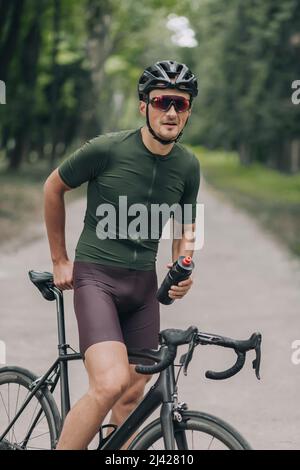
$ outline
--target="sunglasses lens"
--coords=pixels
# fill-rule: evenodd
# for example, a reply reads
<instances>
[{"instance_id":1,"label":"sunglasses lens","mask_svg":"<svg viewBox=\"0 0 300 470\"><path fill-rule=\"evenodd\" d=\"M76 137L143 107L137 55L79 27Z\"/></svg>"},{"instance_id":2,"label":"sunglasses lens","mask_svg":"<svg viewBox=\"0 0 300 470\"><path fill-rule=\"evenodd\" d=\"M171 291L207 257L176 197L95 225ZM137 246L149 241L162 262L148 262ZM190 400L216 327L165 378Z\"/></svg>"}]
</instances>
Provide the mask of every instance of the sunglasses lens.
<instances>
[{"instance_id":1,"label":"sunglasses lens","mask_svg":"<svg viewBox=\"0 0 300 470\"><path fill-rule=\"evenodd\" d=\"M159 96L152 99L151 102L154 108L164 111L166 111L169 107L171 103L172 100L167 96Z\"/></svg>"},{"instance_id":2,"label":"sunglasses lens","mask_svg":"<svg viewBox=\"0 0 300 470\"><path fill-rule=\"evenodd\" d=\"M167 111L173 103L177 112L183 112L188 110L190 106L190 103L188 99L182 97L170 95L162 95L160 96L154 97L151 101L151 103L153 107L162 111Z\"/></svg>"},{"instance_id":3,"label":"sunglasses lens","mask_svg":"<svg viewBox=\"0 0 300 470\"><path fill-rule=\"evenodd\" d=\"M183 112L188 110L190 105L189 100L185 99L187 98L178 97L174 99L175 103L175 108L177 111L178 112Z\"/></svg>"}]
</instances>

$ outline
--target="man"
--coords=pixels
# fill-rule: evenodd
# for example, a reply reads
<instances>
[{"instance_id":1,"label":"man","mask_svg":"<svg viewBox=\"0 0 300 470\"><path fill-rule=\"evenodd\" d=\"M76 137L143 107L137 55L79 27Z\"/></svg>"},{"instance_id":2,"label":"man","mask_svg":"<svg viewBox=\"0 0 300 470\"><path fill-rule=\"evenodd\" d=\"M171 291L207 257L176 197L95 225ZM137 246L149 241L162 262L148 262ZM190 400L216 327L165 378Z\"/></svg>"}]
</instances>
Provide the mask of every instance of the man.
<instances>
[{"instance_id":1,"label":"man","mask_svg":"<svg viewBox=\"0 0 300 470\"><path fill-rule=\"evenodd\" d=\"M185 227L194 228L196 213L196 199L199 187L200 171L197 158L177 142L191 113L192 99L198 94L196 78L186 66L173 61L161 61L146 69L139 80L138 88L141 114L146 118L146 125L140 129L102 135L87 143L66 160L50 175L45 184L45 218L53 264L54 282L61 290L74 288L74 304L79 330L80 348L89 379L89 390L73 407L66 418L57 449L85 449L95 435L108 412L112 409L111 422L119 426L137 405L143 396L146 382L152 377L136 374L134 364L129 364L126 348L158 348L159 306L155 296L158 287L155 266L157 249L162 230L162 224L155 228L156 238L141 236L132 217L136 204L142 204L148 211L158 204L176 205L183 208L185 204L192 208L189 218L185 218L182 228L182 237L173 240L172 251L173 262L181 255L192 255L191 245L185 234ZM77 246L74 266L68 257L65 242L65 220L64 193L88 180L87 207L83 230ZM193 282L189 279L170 289L169 296L179 300L188 292ZM124 214L124 199L130 210ZM129 213L132 219L125 219Z\"/></svg>"}]
</instances>

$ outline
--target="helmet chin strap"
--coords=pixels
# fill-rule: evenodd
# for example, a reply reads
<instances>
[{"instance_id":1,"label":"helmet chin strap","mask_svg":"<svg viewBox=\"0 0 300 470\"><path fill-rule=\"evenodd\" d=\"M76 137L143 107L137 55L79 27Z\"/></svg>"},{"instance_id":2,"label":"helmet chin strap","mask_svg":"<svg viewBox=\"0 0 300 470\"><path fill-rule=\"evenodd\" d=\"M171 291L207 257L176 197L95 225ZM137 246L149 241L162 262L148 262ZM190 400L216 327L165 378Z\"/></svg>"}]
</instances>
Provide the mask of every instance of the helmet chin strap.
<instances>
[{"instance_id":1,"label":"helmet chin strap","mask_svg":"<svg viewBox=\"0 0 300 470\"><path fill-rule=\"evenodd\" d=\"M174 139L166 140L162 139L155 133L150 124L149 115L149 105L147 102L146 113L146 118L147 126L149 130L153 137L163 145L168 145L172 143L176 143L181 137L183 133L183 128L182 130ZM187 122L188 121L186 121L185 126Z\"/></svg>"}]
</instances>

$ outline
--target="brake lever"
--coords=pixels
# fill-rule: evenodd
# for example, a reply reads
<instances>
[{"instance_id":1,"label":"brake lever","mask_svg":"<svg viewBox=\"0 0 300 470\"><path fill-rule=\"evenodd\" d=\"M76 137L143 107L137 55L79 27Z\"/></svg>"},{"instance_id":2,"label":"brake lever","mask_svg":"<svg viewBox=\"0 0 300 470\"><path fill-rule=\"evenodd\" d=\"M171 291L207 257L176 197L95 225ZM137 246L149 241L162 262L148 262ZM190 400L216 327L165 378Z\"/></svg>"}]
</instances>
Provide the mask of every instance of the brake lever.
<instances>
[{"instance_id":1,"label":"brake lever","mask_svg":"<svg viewBox=\"0 0 300 470\"><path fill-rule=\"evenodd\" d=\"M186 377L187 375L188 366L192 359L194 350L196 345L196 344L193 339L189 344L189 347L188 352L183 355L180 359L180 363L183 364L183 372Z\"/></svg>"},{"instance_id":2,"label":"brake lever","mask_svg":"<svg viewBox=\"0 0 300 470\"><path fill-rule=\"evenodd\" d=\"M261 354L261 345L262 337L260 333L257 333L256 343L255 347L256 357L253 361L252 363L254 370L255 368L255 373L258 380L260 380L260 372Z\"/></svg>"}]
</instances>

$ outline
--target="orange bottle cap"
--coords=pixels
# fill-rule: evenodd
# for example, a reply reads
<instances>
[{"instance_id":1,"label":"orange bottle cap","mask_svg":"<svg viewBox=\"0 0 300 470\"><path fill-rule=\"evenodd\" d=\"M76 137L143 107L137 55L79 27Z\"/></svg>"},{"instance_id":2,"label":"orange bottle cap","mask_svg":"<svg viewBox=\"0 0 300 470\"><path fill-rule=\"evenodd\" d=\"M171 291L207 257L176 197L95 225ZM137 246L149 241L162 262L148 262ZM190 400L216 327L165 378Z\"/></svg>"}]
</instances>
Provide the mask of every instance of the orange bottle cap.
<instances>
[{"instance_id":1,"label":"orange bottle cap","mask_svg":"<svg viewBox=\"0 0 300 470\"><path fill-rule=\"evenodd\" d=\"M187 256L183 259L182 263L183 265L188 266L191 264L192 260L191 256Z\"/></svg>"}]
</instances>

